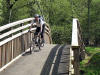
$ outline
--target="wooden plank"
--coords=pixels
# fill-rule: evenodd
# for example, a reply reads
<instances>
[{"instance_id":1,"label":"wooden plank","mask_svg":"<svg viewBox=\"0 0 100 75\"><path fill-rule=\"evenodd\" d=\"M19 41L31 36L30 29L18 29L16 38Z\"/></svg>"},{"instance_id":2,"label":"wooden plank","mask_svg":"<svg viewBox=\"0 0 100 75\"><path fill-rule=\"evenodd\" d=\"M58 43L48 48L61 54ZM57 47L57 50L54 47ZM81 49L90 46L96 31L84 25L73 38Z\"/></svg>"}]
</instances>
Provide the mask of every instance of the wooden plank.
<instances>
[{"instance_id":1,"label":"wooden plank","mask_svg":"<svg viewBox=\"0 0 100 75\"><path fill-rule=\"evenodd\" d=\"M20 35L19 40L19 47L20 53L22 53L21 46L21 39L20 41L21 37Z\"/></svg>"},{"instance_id":2,"label":"wooden plank","mask_svg":"<svg viewBox=\"0 0 100 75\"><path fill-rule=\"evenodd\" d=\"M20 53L19 46L19 38L20 37L16 38L16 55L17 57Z\"/></svg>"},{"instance_id":3,"label":"wooden plank","mask_svg":"<svg viewBox=\"0 0 100 75\"><path fill-rule=\"evenodd\" d=\"M17 55L17 42L16 44L17 40L17 37L15 40L15 50L14 48L15 54L15 58Z\"/></svg>"},{"instance_id":4,"label":"wooden plank","mask_svg":"<svg viewBox=\"0 0 100 75\"><path fill-rule=\"evenodd\" d=\"M9 49L10 51L9 46L9 41L6 46L6 63L10 62L9 61L9 56L10 52Z\"/></svg>"},{"instance_id":5,"label":"wooden plank","mask_svg":"<svg viewBox=\"0 0 100 75\"><path fill-rule=\"evenodd\" d=\"M19 42L19 36L17 39L17 44L18 48L17 46L18 52L18 56L20 53Z\"/></svg>"},{"instance_id":6,"label":"wooden plank","mask_svg":"<svg viewBox=\"0 0 100 75\"><path fill-rule=\"evenodd\" d=\"M12 56L11 49L11 41L7 43L6 52L6 63L10 62L11 60L11 54Z\"/></svg>"},{"instance_id":7,"label":"wooden plank","mask_svg":"<svg viewBox=\"0 0 100 75\"><path fill-rule=\"evenodd\" d=\"M19 44L20 54L21 52L21 35L19 38Z\"/></svg>"},{"instance_id":8,"label":"wooden plank","mask_svg":"<svg viewBox=\"0 0 100 75\"><path fill-rule=\"evenodd\" d=\"M27 50L29 48L29 44L28 33L27 34Z\"/></svg>"},{"instance_id":9,"label":"wooden plank","mask_svg":"<svg viewBox=\"0 0 100 75\"><path fill-rule=\"evenodd\" d=\"M0 45L0 67L2 67L2 50Z\"/></svg>"},{"instance_id":10,"label":"wooden plank","mask_svg":"<svg viewBox=\"0 0 100 75\"><path fill-rule=\"evenodd\" d=\"M19 38L20 37L16 38L16 55L17 57L20 53L19 44Z\"/></svg>"},{"instance_id":11,"label":"wooden plank","mask_svg":"<svg viewBox=\"0 0 100 75\"><path fill-rule=\"evenodd\" d=\"M30 37L30 33L28 33L28 38L29 42L28 43L28 47L30 47L30 43L31 41ZM34 34L31 35L34 37Z\"/></svg>"},{"instance_id":12,"label":"wooden plank","mask_svg":"<svg viewBox=\"0 0 100 75\"><path fill-rule=\"evenodd\" d=\"M25 46L25 50L27 50L27 45L26 34L24 36Z\"/></svg>"},{"instance_id":13,"label":"wooden plank","mask_svg":"<svg viewBox=\"0 0 100 75\"><path fill-rule=\"evenodd\" d=\"M6 58L5 56L6 54L5 49L5 45L3 45L2 48L2 66L4 66L6 61L5 62Z\"/></svg>"},{"instance_id":14,"label":"wooden plank","mask_svg":"<svg viewBox=\"0 0 100 75\"><path fill-rule=\"evenodd\" d=\"M25 35L24 33L23 38L25 49L26 51L26 42Z\"/></svg>"},{"instance_id":15,"label":"wooden plank","mask_svg":"<svg viewBox=\"0 0 100 75\"><path fill-rule=\"evenodd\" d=\"M20 36L20 40L19 38L20 42L20 49L22 53L23 51L23 39L24 41L23 36L24 35Z\"/></svg>"},{"instance_id":16,"label":"wooden plank","mask_svg":"<svg viewBox=\"0 0 100 75\"><path fill-rule=\"evenodd\" d=\"M10 41L9 43L10 55L9 53L10 57L10 62L12 59L12 41Z\"/></svg>"},{"instance_id":17,"label":"wooden plank","mask_svg":"<svg viewBox=\"0 0 100 75\"><path fill-rule=\"evenodd\" d=\"M14 48L13 47L14 43L12 42L15 40L12 40L11 43L11 51L12 55L11 53L11 59L15 58L13 57L14 55Z\"/></svg>"},{"instance_id":18,"label":"wooden plank","mask_svg":"<svg viewBox=\"0 0 100 75\"><path fill-rule=\"evenodd\" d=\"M27 32L25 38L26 36L26 47L28 50L28 34Z\"/></svg>"},{"instance_id":19,"label":"wooden plank","mask_svg":"<svg viewBox=\"0 0 100 75\"><path fill-rule=\"evenodd\" d=\"M15 38L13 41L13 60L15 57L15 55L16 51L15 53L16 49Z\"/></svg>"},{"instance_id":20,"label":"wooden plank","mask_svg":"<svg viewBox=\"0 0 100 75\"><path fill-rule=\"evenodd\" d=\"M21 44L20 42L21 46L21 52L24 52L25 50L25 43L24 39L25 41L24 36L25 34L20 37Z\"/></svg>"},{"instance_id":21,"label":"wooden plank","mask_svg":"<svg viewBox=\"0 0 100 75\"><path fill-rule=\"evenodd\" d=\"M28 41L29 39L28 45L29 43L28 48L30 45L30 41L31 41L30 37L30 33L28 33ZM31 35L34 37L34 34Z\"/></svg>"},{"instance_id":22,"label":"wooden plank","mask_svg":"<svg viewBox=\"0 0 100 75\"><path fill-rule=\"evenodd\" d=\"M14 59L17 55L17 46L16 42L17 40L15 38L15 42L14 49L15 47L14 52L15 52L14 55L15 53Z\"/></svg>"}]
</instances>

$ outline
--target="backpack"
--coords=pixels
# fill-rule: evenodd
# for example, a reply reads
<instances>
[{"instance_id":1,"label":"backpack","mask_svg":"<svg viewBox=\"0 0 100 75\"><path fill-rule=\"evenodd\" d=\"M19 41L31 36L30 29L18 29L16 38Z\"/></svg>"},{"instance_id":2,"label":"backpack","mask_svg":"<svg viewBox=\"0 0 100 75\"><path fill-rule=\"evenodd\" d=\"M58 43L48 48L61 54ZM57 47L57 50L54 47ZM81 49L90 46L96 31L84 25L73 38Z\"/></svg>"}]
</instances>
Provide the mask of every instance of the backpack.
<instances>
[{"instance_id":1,"label":"backpack","mask_svg":"<svg viewBox=\"0 0 100 75\"><path fill-rule=\"evenodd\" d=\"M38 17L44 21L44 18L41 16Z\"/></svg>"}]
</instances>

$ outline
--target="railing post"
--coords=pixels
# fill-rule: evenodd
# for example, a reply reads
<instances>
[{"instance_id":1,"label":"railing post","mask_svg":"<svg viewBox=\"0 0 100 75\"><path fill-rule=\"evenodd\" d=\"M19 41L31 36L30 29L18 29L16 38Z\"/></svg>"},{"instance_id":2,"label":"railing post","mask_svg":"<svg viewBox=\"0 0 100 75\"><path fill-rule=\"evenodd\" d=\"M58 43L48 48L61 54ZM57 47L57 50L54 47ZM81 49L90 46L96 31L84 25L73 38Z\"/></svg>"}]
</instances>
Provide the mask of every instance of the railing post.
<instances>
[{"instance_id":1,"label":"railing post","mask_svg":"<svg viewBox=\"0 0 100 75\"><path fill-rule=\"evenodd\" d=\"M15 39L11 40L11 50L12 52L11 59L15 58L14 57L14 50L13 46L14 48L13 42L14 44L14 40ZM12 34L12 36L13 36L13 35Z\"/></svg>"},{"instance_id":2,"label":"railing post","mask_svg":"<svg viewBox=\"0 0 100 75\"><path fill-rule=\"evenodd\" d=\"M78 62L80 62L79 58L80 54L79 56L80 51L79 50L79 46L75 47L72 47L73 52L74 56L74 63L73 61L74 73L76 75L80 75L79 68L80 63Z\"/></svg>"},{"instance_id":3,"label":"railing post","mask_svg":"<svg viewBox=\"0 0 100 75\"><path fill-rule=\"evenodd\" d=\"M2 50L0 45L0 67L2 67Z\"/></svg>"},{"instance_id":4,"label":"railing post","mask_svg":"<svg viewBox=\"0 0 100 75\"><path fill-rule=\"evenodd\" d=\"M24 42L25 44L24 40L23 35L21 35L21 52L24 52L25 50L25 45ZM24 26L24 23L19 24L22 26ZM23 30L20 30L20 32L23 32Z\"/></svg>"}]
</instances>

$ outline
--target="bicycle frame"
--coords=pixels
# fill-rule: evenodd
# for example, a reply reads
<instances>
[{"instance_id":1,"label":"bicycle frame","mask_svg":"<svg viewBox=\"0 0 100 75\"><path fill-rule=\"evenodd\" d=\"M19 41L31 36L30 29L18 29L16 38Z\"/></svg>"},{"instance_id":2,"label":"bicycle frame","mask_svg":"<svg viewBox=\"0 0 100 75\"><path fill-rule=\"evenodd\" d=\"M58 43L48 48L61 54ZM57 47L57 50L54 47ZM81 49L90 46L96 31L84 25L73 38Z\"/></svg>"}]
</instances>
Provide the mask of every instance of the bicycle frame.
<instances>
[{"instance_id":1,"label":"bicycle frame","mask_svg":"<svg viewBox=\"0 0 100 75\"><path fill-rule=\"evenodd\" d=\"M35 49L34 48L38 46L39 50L41 50L41 36L39 35L34 35L34 38L33 35L31 40L31 33L34 33L30 31L30 54L33 52L31 51ZM37 41L37 45L36 43Z\"/></svg>"},{"instance_id":2,"label":"bicycle frame","mask_svg":"<svg viewBox=\"0 0 100 75\"><path fill-rule=\"evenodd\" d=\"M41 47L41 36L40 35L36 35L36 38L35 39L37 43L37 45L40 51Z\"/></svg>"}]
</instances>

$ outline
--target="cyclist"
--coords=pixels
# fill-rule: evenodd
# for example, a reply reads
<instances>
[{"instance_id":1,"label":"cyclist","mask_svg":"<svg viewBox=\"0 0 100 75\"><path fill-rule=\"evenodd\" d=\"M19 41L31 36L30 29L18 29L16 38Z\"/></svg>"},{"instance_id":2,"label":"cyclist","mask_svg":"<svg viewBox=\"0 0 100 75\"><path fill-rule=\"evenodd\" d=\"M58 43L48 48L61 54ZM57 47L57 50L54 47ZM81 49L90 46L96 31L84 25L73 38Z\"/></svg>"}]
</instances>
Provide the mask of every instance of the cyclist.
<instances>
[{"instance_id":1,"label":"cyclist","mask_svg":"<svg viewBox=\"0 0 100 75\"><path fill-rule=\"evenodd\" d=\"M31 28L32 28L33 25L36 25L36 30L34 34L35 39L36 37L37 36L41 35L41 38L42 42L40 43L44 43L44 36L45 24L45 20L44 22L40 15L36 14L34 16L35 19L32 21L30 29ZM37 42L36 41L36 43L37 43Z\"/></svg>"}]
</instances>

